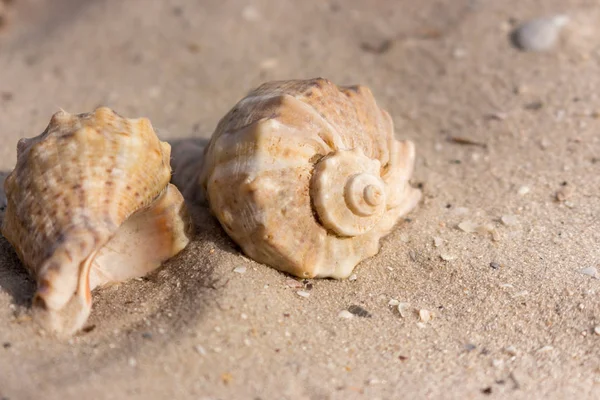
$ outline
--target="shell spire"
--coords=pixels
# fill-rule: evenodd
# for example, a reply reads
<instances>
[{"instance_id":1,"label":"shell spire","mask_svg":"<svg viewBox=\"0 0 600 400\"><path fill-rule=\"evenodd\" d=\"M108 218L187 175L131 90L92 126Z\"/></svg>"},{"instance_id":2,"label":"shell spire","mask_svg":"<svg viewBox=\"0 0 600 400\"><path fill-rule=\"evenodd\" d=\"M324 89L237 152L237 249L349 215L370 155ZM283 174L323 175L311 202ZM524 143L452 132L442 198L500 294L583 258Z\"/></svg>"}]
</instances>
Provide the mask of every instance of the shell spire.
<instances>
[{"instance_id":1,"label":"shell spire","mask_svg":"<svg viewBox=\"0 0 600 400\"><path fill-rule=\"evenodd\" d=\"M45 131L37 137L20 140L17 146L17 164L5 182L7 207L2 226L2 234L13 246L24 265L37 280L37 288L33 302L34 317L46 328L57 333L72 334L84 325L91 310L91 290L106 283L144 275L183 249L189 241L190 225L181 194L170 183L170 145L160 141L147 118L125 119L107 107L99 107L94 112L76 115L61 111L55 113Z\"/></svg>"}]
</instances>

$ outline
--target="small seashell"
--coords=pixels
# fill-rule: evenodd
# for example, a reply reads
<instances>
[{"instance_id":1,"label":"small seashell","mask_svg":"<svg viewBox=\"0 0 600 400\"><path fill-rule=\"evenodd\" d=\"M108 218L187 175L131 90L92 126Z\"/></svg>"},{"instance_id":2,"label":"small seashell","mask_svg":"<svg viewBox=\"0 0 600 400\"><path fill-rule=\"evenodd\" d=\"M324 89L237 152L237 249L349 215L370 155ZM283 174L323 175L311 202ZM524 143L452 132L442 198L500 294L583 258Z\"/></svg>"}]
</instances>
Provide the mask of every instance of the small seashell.
<instances>
[{"instance_id":1,"label":"small seashell","mask_svg":"<svg viewBox=\"0 0 600 400\"><path fill-rule=\"evenodd\" d=\"M391 116L379 108L370 90L364 86L338 87L328 80L320 79L269 82L255 89L222 118L204 151L204 163L197 181L192 183L194 190L206 193L210 208L229 236L254 260L302 278L324 277L347 278L361 261L378 253L380 239L391 231L399 219L416 207L422 193L409 184L415 160L415 149L412 141L396 141Z\"/></svg>"},{"instance_id":2,"label":"small seashell","mask_svg":"<svg viewBox=\"0 0 600 400\"><path fill-rule=\"evenodd\" d=\"M558 15L550 17L534 19L521 24L512 34L513 41L516 46L525 51L533 51L538 52L550 50L555 44L561 29L568 23L569 17L565 15Z\"/></svg>"},{"instance_id":3,"label":"small seashell","mask_svg":"<svg viewBox=\"0 0 600 400\"><path fill-rule=\"evenodd\" d=\"M125 119L108 108L102 107L90 113L74 115L61 111L54 114L46 130L37 137L20 140L17 147L17 164L4 183L8 203L2 226L2 233L15 249L18 256L38 283L32 306L34 317L45 329L58 334L70 335L80 329L87 320L92 305L91 290L110 282L121 281L145 275L182 250L188 244L191 224L181 195L175 186L170 184L170 145L159 140L147 118Z\"/></svg>"}]
</instances>

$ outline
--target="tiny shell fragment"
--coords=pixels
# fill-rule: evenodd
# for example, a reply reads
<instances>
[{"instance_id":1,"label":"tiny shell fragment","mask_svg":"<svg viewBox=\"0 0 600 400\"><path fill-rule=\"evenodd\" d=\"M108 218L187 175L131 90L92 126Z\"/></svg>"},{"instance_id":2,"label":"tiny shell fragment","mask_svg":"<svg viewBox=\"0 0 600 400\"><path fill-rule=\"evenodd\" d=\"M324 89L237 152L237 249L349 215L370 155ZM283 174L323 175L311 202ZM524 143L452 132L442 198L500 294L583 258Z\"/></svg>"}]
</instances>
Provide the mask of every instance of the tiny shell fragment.
<instances>
[{"instance_id":1,"label":"tiny shell fragment","mask_svg":"<svg viewBox=\"0 0 600 400\"><path fill-rule=\"evenodd\" d=\"M246 273L247 269L247 267L245 266L239 266L235 268L234 268L233 272L240 274L242 274Z\"/></svg>"},{"instance_id":2,"label":"tiny shell fragment","mask_svg":"<svg viewBox=\"0 0 600 400\"><path fill-rule=\"evenodd\" d=\"M401 317L404 318L406 318L409 314L410 303L404 303L402 302L398 304L397 308Z\"/></svg>"},{"instance_id":3,"label":"tiny shell fragment","mask_svg":"<svg viewBox=\"0 0 600 400\"><path fill-rule=\"evenodd\" d=\"M419 310L419 316L421 321L423 322L427 322L431 320L431 314L428 310L424 309L420 309L422 310Z\"/></svg>"}]
</instances>

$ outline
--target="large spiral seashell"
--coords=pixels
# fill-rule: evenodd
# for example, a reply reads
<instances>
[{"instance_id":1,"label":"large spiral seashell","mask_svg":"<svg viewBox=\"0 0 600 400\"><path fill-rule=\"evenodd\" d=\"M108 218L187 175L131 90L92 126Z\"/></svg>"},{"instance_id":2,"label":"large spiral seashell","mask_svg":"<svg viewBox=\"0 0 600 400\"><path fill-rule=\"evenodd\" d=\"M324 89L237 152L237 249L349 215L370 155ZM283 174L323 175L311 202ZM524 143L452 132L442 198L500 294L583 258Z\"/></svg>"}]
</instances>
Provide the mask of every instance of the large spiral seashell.
<instances>
[{"instance_id":1,"label":"large spiral seashell","mask_svg":"<svg viewBox=\"0 0 600 400\"><path fill-rule=\"evenodd\" d=\"M388 113L378 107L370 90L364 86L338 87L326 79L308 80L280 81L263 84L238 103L219 123L205 151L202 171L198 179L204 190L211 209L227 233L254 260L300 277L348 277L359 262L378 253L380 238L388 234L401 216L414 209L422 193L409 185L415 157L414 145L408 141L399 141L394 138L393 123Z\"/></svg>"},{"instance_id":2,"label":"large spiral seashell","mask_svg":"<svg viewBox=\"0 0 600 400\"><path fill-rule=\"evenodd\" d=\"M34 317L45 328L58 334L73 334L85 324L91 309L91 290L104 284L145 275L182 250L189 243L190 223L182 197L176 187L170 184L170 145L159 140L147 118L127 119L121 117L108 108L102 107L91 113L74 115L62 111L55 114L44 132L35 138L19 140L17 150L17 164L5 182L7 207L2 226L2 234L14 247L18 256L38 283L33 302Z\"/></svg>"}]
</instances>

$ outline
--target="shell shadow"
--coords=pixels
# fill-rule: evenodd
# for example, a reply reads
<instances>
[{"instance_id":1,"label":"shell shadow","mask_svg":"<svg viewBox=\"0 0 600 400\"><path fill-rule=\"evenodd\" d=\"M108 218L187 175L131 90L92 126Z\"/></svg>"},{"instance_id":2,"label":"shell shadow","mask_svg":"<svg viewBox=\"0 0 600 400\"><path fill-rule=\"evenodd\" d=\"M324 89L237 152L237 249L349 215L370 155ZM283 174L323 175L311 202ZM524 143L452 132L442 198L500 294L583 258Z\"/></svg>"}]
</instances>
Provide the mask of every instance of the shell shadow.
<instances>
[{"instance_id":1,"label":"shell shadow","mask_svg":"<svg viewBox=\"0 0 600 400\"><path fill-rule=\"evenodd\" d=\"M242 253L241 249L224 231L217 220L211 213L204 192L199 183L199 177L204 155L204 149L209 140L202 138L177 138L168 141L171 146L172 183L180 190L184 197L196 228L196 234L204 236L203 240L211 243L222 251L237 255ZM206 232L211 232L207 236Z\"/></svg>"},{"instance_id":2,"label":"shell shadow","mask_svg":"<svg viewBox=\"0 0 600 400\"><path fill-rule=\"evenodd\" d=\"M34 293L35 287L35 283L28 273L23 267L16 254L7 240L0 236L0 288L11 296L15 305L22 306L28 306ZM7 202L4 190L4 181L10 172L6 171L0 171L0 226L2 223Z\"/></svg>"}]
</instances>

